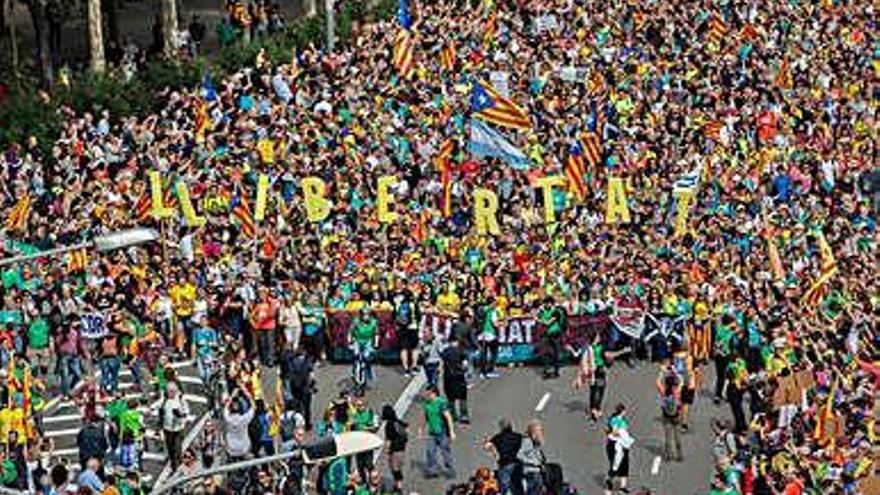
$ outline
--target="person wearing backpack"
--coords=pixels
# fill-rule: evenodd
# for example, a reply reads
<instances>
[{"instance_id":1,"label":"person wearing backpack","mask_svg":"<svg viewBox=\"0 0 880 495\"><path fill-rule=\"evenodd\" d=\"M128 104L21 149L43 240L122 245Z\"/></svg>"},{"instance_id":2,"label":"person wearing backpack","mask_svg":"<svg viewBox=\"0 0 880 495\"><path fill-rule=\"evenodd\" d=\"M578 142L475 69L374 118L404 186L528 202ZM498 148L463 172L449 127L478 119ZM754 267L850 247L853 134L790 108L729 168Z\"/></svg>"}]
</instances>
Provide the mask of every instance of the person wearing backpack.
<instances>
[{"instance_id":1,"label":"person wearing backpack","mask_svg":"<svg viewBox=\"0 0 880 495\"><path fill-rule=\"evenodd\" d=\"M419 341L418 328L419 318L418 309L409 290L404 290L395 297L394 315L396 327L398 344L400 348L400 358L404 373L408 377L417 372L417 366L419 355Z\"/></svg>"},{"instance_id":2,"label":"person wearing backpack","mask_svg":"<svg viewBox=\"0 0 880 495\"><path fill-rule=\"evenodd\" d=\"M660 401L664 434L664 456L667 461L674 460L681 462L683 460L681 444L681 423L682 403L681 398L682 388L682 380L671 362L667 362L662 370L658 379L658 387L660 394ZM672 455L675 450L675 456Z\"/></svg>"}]
</instances>

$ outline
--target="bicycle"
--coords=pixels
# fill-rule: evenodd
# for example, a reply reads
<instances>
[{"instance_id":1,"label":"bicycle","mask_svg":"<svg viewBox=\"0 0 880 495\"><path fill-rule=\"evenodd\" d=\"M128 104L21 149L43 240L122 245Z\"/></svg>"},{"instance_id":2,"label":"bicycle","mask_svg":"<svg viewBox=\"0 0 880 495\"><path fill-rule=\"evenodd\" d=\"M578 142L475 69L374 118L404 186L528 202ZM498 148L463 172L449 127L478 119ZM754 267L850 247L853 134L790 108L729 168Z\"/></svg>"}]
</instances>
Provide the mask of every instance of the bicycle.
<instances>
[{"instance_id":1,"label":"bicycle","mask_svg":"<svg viewBox=\"0 0 880 495\"><path fill-rule=\"evenodd\" d=\"M353 359L351 375L352 383L352 394L358 397L363 397L366 391L369 362L369 349L357 343L353 343L351 347L353 354Z\"/></svg>"}]
</instances>

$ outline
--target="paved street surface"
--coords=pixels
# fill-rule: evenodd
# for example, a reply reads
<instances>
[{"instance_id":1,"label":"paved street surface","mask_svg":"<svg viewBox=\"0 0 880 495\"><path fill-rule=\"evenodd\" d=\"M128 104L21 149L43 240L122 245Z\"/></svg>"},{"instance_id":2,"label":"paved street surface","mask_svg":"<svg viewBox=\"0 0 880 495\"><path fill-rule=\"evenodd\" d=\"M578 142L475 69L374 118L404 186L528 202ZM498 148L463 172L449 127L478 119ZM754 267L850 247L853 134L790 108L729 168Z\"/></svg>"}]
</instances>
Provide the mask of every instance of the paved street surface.
<instances>
[{"instance_id":1,"label":"paved street surface","mask_svg":"<svg viewBox=\"0 0 880 495\"><path fill-rule=\"evenodd\" d=\"M147 449L144 455L144 466L147 479L155 479L167 463L159 426L158 410L162 400L151 395L138 392L134 389L134 385L130 371L124 365L120 375L119 387L127 399L135 398L141 401L140 409L144 416L146 427ZM46 432L45 436L54 442L55 454L78 468L78 452L76 444L76 437L83 424L83 419L80 410L72 401L62 400L49 409L43 421ZM191 414L188 418L189 425L194 426L199 418L207 411L208 401L196 369L190 360L172 364L180 377Z\"/></svg>"},{"instance_id":2,"label":"paved street surface","mask_svg":"<svg viewBox=\"0 0 880 495\"><path fill-rule=\"evenodd\" d=\"M607 469L602 425L589 425L583 411L586 406L586 392L576 392L570 385L575 370L569 366L564 372L562 378L548 381L541 379L539 368L513 368L503 370L500 379L477 380L469 392L472 425L457 428L458 438L453 445L458 481L464 481L479 466L495 467L491 457L482 448L484 439L495 432L498 419L505 417L512 421L519 432L531 418L539 418L544 422L547 438L545 451L549 462L560 462L563 466L566 479L577 487L580 493L589 495L601 493L604 476ZM708 395L700 396L695 404L692 431L682 436L685 463L661 463L657 475L650 474L656 457L662 456L663 438L659 409L655 394L656 366L643 364L633 369L618 364L611 371L604 406L606 413L619 402L627 404L636 445L631 453L631 469L630 488L648 487L661 495L686 495L707 493L710 479L712 434L710 427L712 417L729 417L727 407L714 407ZM423 416L417 399L410 409L406 419L411 425L410 434L411 441L407 455L406 488L424 494L442 494L451 480L425 480L421 471L424 464L424 443L417 435Z\"/></svg>"}]
</instances>

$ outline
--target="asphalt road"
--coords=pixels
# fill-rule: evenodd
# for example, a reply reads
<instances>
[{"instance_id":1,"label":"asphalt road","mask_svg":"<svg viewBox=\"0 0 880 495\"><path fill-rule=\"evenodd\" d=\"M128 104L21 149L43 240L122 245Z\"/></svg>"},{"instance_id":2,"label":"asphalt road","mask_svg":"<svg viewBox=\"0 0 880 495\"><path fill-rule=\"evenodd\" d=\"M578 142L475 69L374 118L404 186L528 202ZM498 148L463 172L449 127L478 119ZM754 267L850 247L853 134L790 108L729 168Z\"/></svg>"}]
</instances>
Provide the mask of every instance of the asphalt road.
<instances>
[{"instance_id":1,"label":"asphalt road","mask_svg":"<svg viewBox=\"0 0 880 495\"><path fill-rule=\"evenodd\" d=\"M529 420L537 418L543 421L547 435L545 452L549 462L557 462L563 466L566 478L583 494L601 493L607 465L602 425L590 425L583 411L586 406L585 392L575 391L570 385L575 369L569 366L558 380L543 380L539 368L511 368L502 370L502 377L487 380L478 379L469 391L469 402L472 424L458 426L456 440L453 446L457 475L454 481L462 482L480 466L494 467L493 459L482 448L484 439L495 432L498 420L503 417L512 421L519 432ZM727 408L714 406L707 394L700 394L693 409L691 431L682 436L684 463L660 461L658 473L652 474L652 465L663 452L663 435L658 404L654 386L658 368L654 365L642 364L633 369L618 364L611 370L604 405L606 415L619 401L627 405L635 444L631 453L631 469L630 488L647 487L659 495L685 495L706 493L709 487L711 468L711 444L713 437L710 426L713 417L730 417ZM424 480L422 470L424 463L424 441L418 437L418 427L422 422L422 412L418 398L405 418L411 425L407 456L406 489L423 494L441 494L453 480L443 479Z\"/></svg>"}]
</instances>

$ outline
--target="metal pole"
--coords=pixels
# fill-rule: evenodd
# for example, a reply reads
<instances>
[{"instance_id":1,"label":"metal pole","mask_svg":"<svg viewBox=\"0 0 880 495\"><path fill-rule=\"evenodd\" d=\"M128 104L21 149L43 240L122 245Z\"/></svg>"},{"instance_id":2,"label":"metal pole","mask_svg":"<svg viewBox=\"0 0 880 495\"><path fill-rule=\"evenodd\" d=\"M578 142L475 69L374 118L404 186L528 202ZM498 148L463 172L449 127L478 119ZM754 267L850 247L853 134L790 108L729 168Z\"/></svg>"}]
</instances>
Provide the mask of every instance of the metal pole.
<instances>
[{"instance_id":1,"label":"metal pole","mask_svg":"<svg viewBox=\"0 0 880 495\"><path fill-rule=\"evenodd\" d=\"M0 266L2 266L19 263L41 258L57 256L69 252L92 247L94 242L88 241L79 244L61 247L35 253L7 258L0 260Z\"/></svg>"},{"instance_id":2,"label":"metal pole","mask_svg":"<svg viewBox=\"0 0 880 495\"><path fill-rule=\"evenodd\" d=\"M326 43L328 52L332 52L334 50L335 42L335 13L334 0L325 0L326 28Z\"/></svg>"},{"instance_id":3,"label":"metal pole","mask_svg":"<svg viewBox=\"0 0 880 495\"><path fill-rule=\"evenodd\" d=\"M150 495L160 495L168 492L179 486L194 480L228 472L286 460L301 455L305 457L304 450L301 448L292 451L271 456L225 464L200 471L187 475L175 477L165 484L154 488Z\"/></svg>"}]
</instances>

